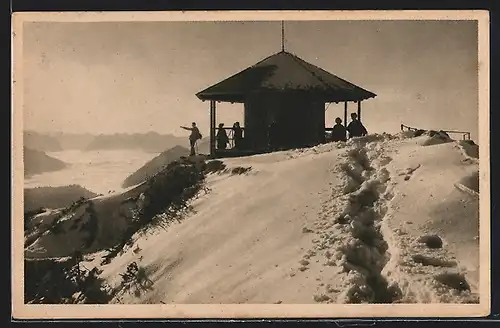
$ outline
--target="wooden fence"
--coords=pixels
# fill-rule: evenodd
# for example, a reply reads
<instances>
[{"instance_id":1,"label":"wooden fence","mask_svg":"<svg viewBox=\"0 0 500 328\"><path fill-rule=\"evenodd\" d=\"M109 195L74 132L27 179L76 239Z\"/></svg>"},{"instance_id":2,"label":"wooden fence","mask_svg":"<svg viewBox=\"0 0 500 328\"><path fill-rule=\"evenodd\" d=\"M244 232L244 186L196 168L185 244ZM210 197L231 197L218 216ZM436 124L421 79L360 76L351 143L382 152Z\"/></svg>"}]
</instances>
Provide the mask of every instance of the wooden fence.
<instances>
[{"instance_id":1,"label":"wooden fence","mask_svg":"<svg viewBox=\"0 0 500 328\"><path fill-rule=\"evenodd\" d=\"M466 131L445 130L444 130L439 130L449 134L460 134L463 141L464 140L470 140L470 132ZM403 124L401 124L401 131L410 131L427 130L408 126Z\"/></svg>"}]
</instances>

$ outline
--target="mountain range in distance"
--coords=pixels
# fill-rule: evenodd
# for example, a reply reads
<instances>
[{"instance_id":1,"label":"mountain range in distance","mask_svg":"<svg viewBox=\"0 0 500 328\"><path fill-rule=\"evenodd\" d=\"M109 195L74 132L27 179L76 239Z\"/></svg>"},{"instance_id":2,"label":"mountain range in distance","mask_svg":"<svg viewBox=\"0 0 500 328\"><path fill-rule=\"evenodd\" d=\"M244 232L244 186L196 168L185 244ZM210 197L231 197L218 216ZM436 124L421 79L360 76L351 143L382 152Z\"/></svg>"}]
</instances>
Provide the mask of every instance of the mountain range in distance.
<instances>
[{"instance_id":1,"label":"mountain range in distance","mask_svg":"<svg viewBox=\"0 0 500 328\"><path fill-rule=\"evenodd\" d=\"M143 134L122 134L100 135L65 133L45 133L25 131L23 148L24 154L24 171L25 177L30 177L34 175L48 172L61 170L68 167L68 164L47 154L51 152L57 152L69 150L91 151L106 150L139 150L152 153L160 153L153 166L160 162L168 162L181 156L188 153L187 145L188 141L187 137L180 137L168 134L164 135L154 132L150 132ZM209 154L209 138L204 138L198 142L197 148L197 153ZM145 172L140 172L135 175L130 177L126 183L130 183L138 179L142 179L150 173L151 167L144 168Z\"/></svg>"},{"instance_id":2,"label":"mountain range in distance","mask_svg":"<svg viewBox=\"0 0 500 328\"><path fill-rule=\"evenodd\" d=\"M61 170L67 167L68 164L60 160L47 155L42 151L30 149L26 147L23 147L24 176L29 177L38 174L55 171Z\"/></svg>"},{"instance_id":3,"label":"mountain range in distance","mask_svg":"<svg viewBox=\"0 0 500 328\"><path fill-rule=\"evenodd\" d=\"M95 151L96 150L118 150L135 149L150 152L162 152L178 145L188 146L188 136L181 137L170 134L160 134L156 132L138 133L129 134L125 133L107 134L94 135L86 133L82 134L57 132L53 133L47 133L31 131L24 131L24 146L30 149L48 152L54 152L68 150Z\"/></svg>"}]
</instances>

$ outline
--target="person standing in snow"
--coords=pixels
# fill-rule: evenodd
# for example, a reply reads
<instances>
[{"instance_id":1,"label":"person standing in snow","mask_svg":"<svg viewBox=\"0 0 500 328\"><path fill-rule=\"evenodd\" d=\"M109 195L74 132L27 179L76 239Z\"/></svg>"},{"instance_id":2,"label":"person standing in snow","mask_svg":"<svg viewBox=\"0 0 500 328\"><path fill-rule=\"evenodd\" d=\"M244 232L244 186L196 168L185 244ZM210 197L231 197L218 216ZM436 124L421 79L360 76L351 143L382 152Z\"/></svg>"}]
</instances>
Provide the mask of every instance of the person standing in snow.
<instances>
[{"instance_id":1,"label":"person standing in snow","mask_svg":"<svg viewBox=\"0 0 500 328\"><path fill-rule=\"evenodd\" d=\"M346 134L347 130L346 129L342 124L342 119L339 117L338 116L335 120L335 124L336 123L333 127L331 136L333 141L337 142L338 141L346 141L347 139Z\"/></svg>"},{"instance_id":2,"label":"person standing in snow","mask_svg":"<svg viewBox=\"0 0 500 328\"><path fill-rule=\"evenodd\" d=\"M229 139L226 132L224 128L223 129L224 125L223 123L220 123L216 137L217 143L217 148L220 149L226 149Z\"/></svg>"},{"instance_id":3,"label":"person standing in snow","mask_svg":"<svg viewBox=\"0 0 500 328\"><path fill-rule=\"evenodd\" d=\"M191 128L182 126L180 126L181 128L186 130L191 131L191 133L189 137L190 145L190 156L194 156L196 154L195 149L195 147L197 140L201 139L202 137L201 133L199 131L198 127L197 127L195 122L192 122L192 126Z\"/></svg>"},{"instance_id":4,"label":"person standing in snow","mask_svg":"<svg viewBox=\"0 0 500 328\"><path fill-rule=\"evenodd\" d=\"M233 132L234 148L242 150L242 140L243 139L242 134L243 133L239 122L235 122L233 125Z\"/></svg>"},{"instance_id":5,"label":"person standing in snow","mask_svg":"<svg viewBox=\"0 0 500 328\"><path fill-rule=\"evenodd\" d=\"M357 114L355 113L351 113L351 118L352 120L347 127L347 131L349 132L349 138L365 136L367 135L367 131L363 124L357 119Z\"/></svg>"}]
</instances>

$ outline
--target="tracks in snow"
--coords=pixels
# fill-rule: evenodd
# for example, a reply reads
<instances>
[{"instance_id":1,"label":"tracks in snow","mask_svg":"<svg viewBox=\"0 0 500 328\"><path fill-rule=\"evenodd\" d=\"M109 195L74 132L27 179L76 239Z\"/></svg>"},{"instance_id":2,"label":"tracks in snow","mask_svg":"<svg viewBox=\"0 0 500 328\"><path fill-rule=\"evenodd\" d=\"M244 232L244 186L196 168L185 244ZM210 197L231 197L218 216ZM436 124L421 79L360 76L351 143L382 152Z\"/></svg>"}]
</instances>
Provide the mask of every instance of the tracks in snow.
<instances>
[{"instance_id":1,"label":"tracks in snow","mask_svg":"<svg viewBox=\"0 0 500 328\"><path fill-rule=\"evenodd\" d=\"M341 174L345 182L339 190L334 190L329 200L325 200L323 217L317 224L319 239L315 243L314 249L309 252L310 255L321 254L325 257L325 265L339 268L339 274L343 277L342 282L333 289L328 285L324 288L324 292L314 296L314 301L322 303L326 302L331 303L336 296L336 303L395 303L401 296L401 291L396 284L390 285L382 274L384 268L390 258L388 251L388 245L380 230L380 224L387 211L387 204L394 196L388 191L387 184L390 179L389 173L385 167L392 159L384 155L381 142L370 142L360 139L348 145L342 162L335 167L334 171Z\"/></svg>"},{"instance_id":2,"label":"tracks in snow","mask_svg":"<svg viewBox=\"0 0 500 328\"><path fill-rule=\"evenodd\" d=\"M388 246L381 231L381 223L387 212L387 204L394 196L388 191L387 184L390 179L389 173L385 167L392 159L384 155L381 143L375 142L368 145L361 140L354 143L347 153L347 160L339 166L347 178L344 192L347 196L343 213L338 217L337 222L342 225L350 238L347 244L340 247L341 257L340 264L346 274L351 275L351 285L345 290L341 301L348 303L394 303L401 297L401 291L396 284L389 285L382 272L390 257Z\"/></svg>"},{"instance_id":3,"label":"tracks in snow","mask_svg":"<svg viewBox=\"0 0 500 328\"><path fill-rule=\"evenodd\" d=\"M337 168L345 179L342 198L345 210L335 219L339 237L335 249L335 265L342 267L347 276L345 288L340 296L339 303L398 303L402 302L477 303L477 298L471 289L460 265L442 243L437 248L422 241L422 237L435 237L431 235L411 236L401 229L392 230L386 223L394 213L389 210L389 204L393 198L391 178L386 167L392 160L383 149L384 143L379 141L367 142L361 139L349 145L344 161ZM410 180L415 171L419 169L420 164L407 169L404 175L404 181ZM389 243L398 246L390 250L395 254L389 254ZM388 278L395 282L390 283Z\"/></svg>"}]
</instances>

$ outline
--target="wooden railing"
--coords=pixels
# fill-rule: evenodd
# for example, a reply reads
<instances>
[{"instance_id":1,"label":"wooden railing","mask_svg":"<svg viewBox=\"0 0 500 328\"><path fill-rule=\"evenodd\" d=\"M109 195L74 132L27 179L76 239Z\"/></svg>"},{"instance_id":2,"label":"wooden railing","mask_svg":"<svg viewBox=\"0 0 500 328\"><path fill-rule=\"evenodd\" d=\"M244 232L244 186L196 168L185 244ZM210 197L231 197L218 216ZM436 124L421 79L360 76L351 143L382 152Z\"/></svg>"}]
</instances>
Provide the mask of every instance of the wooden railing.
<instances>
[{"instance_id":1,"label":"wooden railing","mask_svg":"<svg viewBox=\"0 0 500 328\"><path fill-rule=\"evenodd\" d=\"M231 127L225 127L222 129L226 130L227 136L228 134L229 143L228 147L229 149L234 148L234 135L233 128ZM470 132L466 131L443 130L440 130L449 134L459 134L462 136L462 140L470 140ZM403 124L401 124L401 131L410 131L427 130L408 126ZM334 129L325 127L325 134L326 132L330 132ZM244 139L245 133L245 128L241 126L242 133ZM216 134L217 132L219 128L217 128L216 130Z\"/></svg>"},{"instance_id":2,"label":"wooden railing","mask_svg":"<svg viewBox=\"0 0 500 328\"><path fill-rule=\"evenodd\" d=\"M234 146L234 132L232 127L222 127L224 128L221 128L225 130L227 135L228 135L229 143L228 148L233 148ZM243 127L241 127L243 139L245 136L245 128ZM216 136L219 129L217 126L215 133Z\"/></svg>"},{"instance_id":3,"label":"wooden railing","mask_svg":"<svg viewBox=\"0 0 500 328\"><path fill-rule=\"evenodd\" d=\"M234 147L234 135L233 128L231 127L223 127L222 129L226 130L227 135L229 140L228 149L230 149ZM326 137L326 132L330 132L334 129L330 127L325 127L325 135ZM245 137L245 128L241 126L243 138ZM219 128L216 129L216 135L219 129Z\"/></svg>"},{"instance_id":4,"label":"wooden railing","mask_svg":"<svg viewBox=\"0 0 500 328\"><path fill-rule=\"evenodd\" d=\"M444 130L440 130L448 134L459 134L462 136L462 140L470 140L471 134L470 136L470 132L466 131L445 130ZM428 129L423 129L412 127L402 124L401 125L401 131L410 131L426 130Z\"/></svg>"}]
</instances>

